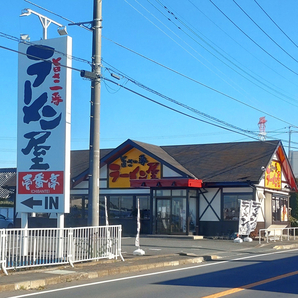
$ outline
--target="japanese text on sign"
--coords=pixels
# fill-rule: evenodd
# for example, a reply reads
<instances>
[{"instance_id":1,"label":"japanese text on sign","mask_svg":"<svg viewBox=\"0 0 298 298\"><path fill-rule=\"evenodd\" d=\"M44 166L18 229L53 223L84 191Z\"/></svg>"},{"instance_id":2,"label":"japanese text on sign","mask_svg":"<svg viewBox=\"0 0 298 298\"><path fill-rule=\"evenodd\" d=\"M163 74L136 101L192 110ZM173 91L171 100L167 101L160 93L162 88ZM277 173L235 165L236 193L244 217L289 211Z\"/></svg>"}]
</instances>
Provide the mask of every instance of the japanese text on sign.
<instances>
[{"instance_id":1,"label":"japanese text on sign","mask_svg":"<svg viewBox=\"0 0 298 298\"><path fill-rule=\"evenodd\" d=\"M19 194L35 194L33 193L40 194L44 193L47 194L63 194L63 171L52 172L48 171L46 172L20 172L18 175L18 184Z\"/></svg>"},{"instance_id":2,"label":"japanese text on sign","mask_svg":"<svg viewBox=\"0 0 298 298\"><path fill-rule=\"evenodd\" d=\"M160 163L155 160L144 154L140 151L136 149L133 149L127 153L128 154L123 155L118 159L109 165L109 183L110 187L130 187L130 179L156 179L160 178Z\"/></svg>"},{"instance_id":3,"label":"japanese text on sign","mask_svg":"<svg viewBox=\"0 0 298 298\"><path fill-rule=\"evenodd\" d=\"M24 134L24 138L27 139L27 146L21 150L24 155L29 155L32 151L33 158L31 159L32 163L30 169L39 170L46 170L50 168L49 163L44 162L44 158L51 146L47 145L47 141L54 129L60 125L62 113L57 111L55 107L62 101L62 99L57 91L63 88L57 84L60 82L60 63L61 57L50 60L45 60L52 57L54 53L54 48L46 46L38 46L32 45L27 48L27 57L33 62L27 69L27 75L32 76L32 80L26 80L24 84L24 96L23 119L23 123L28 125L28 132ZM54 66L53 85L48 89L55 91L52 95L52 100L50 105L48 102L48 91L44 92L43 83L50 74L52 69L52 61ZM30 122L39 122L40 131L30 130ZM36 94L34 98L32 94Z\"/></svg>"},{"instance_id":4,"label":"japanese text on sign","mask_svg":"<svg viewBox=\"0 0 298 298\"><path fill-rule=\"evenodd\" d=\"M271 188L274 189L281 189L281 167L280 163L276 161L272 161L270 165L267 168L265 174L265 187Z\"/></svg>"}]
</instances>

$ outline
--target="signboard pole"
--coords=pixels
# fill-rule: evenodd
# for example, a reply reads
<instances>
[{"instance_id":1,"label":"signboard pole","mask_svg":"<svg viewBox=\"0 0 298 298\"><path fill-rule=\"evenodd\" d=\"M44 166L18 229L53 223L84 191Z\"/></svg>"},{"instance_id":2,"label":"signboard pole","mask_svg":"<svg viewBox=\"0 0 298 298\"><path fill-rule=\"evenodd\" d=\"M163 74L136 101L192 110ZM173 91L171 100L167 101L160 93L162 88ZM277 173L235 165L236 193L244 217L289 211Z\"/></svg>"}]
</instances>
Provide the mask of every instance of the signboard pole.
<instances>
[{"instance_id":1,"label":"signboard pole","mask_svg":"<svg viewBox=\"0 0 298 298\"><path fill-rule=\"evenodd\" d=\"M21 212L21 224L23 236L22 255L28 255L28 215L31 211L34 217L36 213L57 213L57 241L58 257L63 258L64 214L69 212L70 173L70 126L71 74L71 58L72 39L68 36L47 40L47 29L51 22L59 26L58 32L61 36L67 34L60 24L27 8L21 16L33 14L38 15L43 27L43 39L30 44L24 43L19 43L19 52L25 55L19 55L19 80L18 103L18 139L16 212Z\"/></svg>"},{"instance_id":2,"label":"signboard pole","mask_svg":"<svg viewBox=\"0 0 298 298\"><path fill-rule=\"evenodd\" d=\"M21 225L24 229L28 228L28 214L32 212L32 218L37 213L57 213L57 228L64 228L64 213L69 213L70 171L70 119L71 79L71 60L68 55L71 55L72 41L70 37L66 36L54 39L47 39L45 34L44 39L31 43L19 43L19 52L25 55L19 55L18 125L17 187L16 202L16 212L21 213ZM22 15L37 14L30 10ZM57 25L63 26L51 20L47 19Z\"/></svg>"},{"instance_id":3,"label":"signboard pole","mask_svg":"<svg viewBox=\"0 0 298 298\"><path fill-rule=\"evenodd\" d=\"M57 215L57 228L59 229L58 232L58 257L60 260L63 256L63 244L64 230L63 232L64 226L64 214L60 213L58 214Z\"/></svg>"},{"instance_id":4,"label":"signboard pole","mask_svg":"<svg viewBox=\"0 0 298 298\"><path fill-rule=\"evenodd\" d=\"M21 215L21 228L24 229L22 237L23 238L22 245L22 256L27 256L28 254L28 213L22 212Z\"/></svg>"}]
</instances>

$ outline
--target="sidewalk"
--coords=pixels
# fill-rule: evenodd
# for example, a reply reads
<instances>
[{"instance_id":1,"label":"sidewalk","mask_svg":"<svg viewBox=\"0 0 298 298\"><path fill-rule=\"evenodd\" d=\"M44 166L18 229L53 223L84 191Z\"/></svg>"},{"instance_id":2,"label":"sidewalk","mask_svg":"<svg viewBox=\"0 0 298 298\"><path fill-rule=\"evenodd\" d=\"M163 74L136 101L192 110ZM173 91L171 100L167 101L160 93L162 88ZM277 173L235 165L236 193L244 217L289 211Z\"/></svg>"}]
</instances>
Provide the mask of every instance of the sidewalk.
<instances>
[{"instance_id":1,"label":"sidewalk","mask_svg":"<svg viewBox=\"0 0 298 298\"><path fill-rule=\"evenodd\" d=\"M237 256L267 252L276 249L284 249L298 247L298 242L276 242L264 243L260 245L255 241L250 243L246 242L239 244L235 243L231 240L219 240L207 239L195 240L191 237L184 236L170 237L158 237L149 235L141 237L140 242L141 247L145 252L145 256L136 256L132 254L136 248L134 245L134 238L127 237L122 239L122 254L125 261L117 260L102 260L97 262L75 263L73 268L69 265L28 269L16 271L9 270L7 276L0 272L0 292L11 291L22 289L30 289L43 288L50 285L78 280L85 280L131 272L137 272L151 269L198 263L221 259L228 259Z\"/></svg>"}]
</instances>

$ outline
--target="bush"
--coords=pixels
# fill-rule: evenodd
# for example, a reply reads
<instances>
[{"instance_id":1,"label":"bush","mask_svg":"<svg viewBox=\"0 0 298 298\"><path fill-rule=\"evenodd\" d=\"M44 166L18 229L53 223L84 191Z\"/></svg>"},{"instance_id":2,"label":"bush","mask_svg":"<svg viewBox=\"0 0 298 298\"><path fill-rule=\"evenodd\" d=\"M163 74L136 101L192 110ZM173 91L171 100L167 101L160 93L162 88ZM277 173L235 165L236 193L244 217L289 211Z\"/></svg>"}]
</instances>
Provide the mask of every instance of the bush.
<instances>
[{"instance_id":1,"label":"bush","mask_svg":"<svg viewBox=\"0 0 298 298\"><path fill-rule=\"evenodd\" d=\"M291 228L292 227L298 227L298 222L297 218L294 217L290 215L289 218Z\"/></svg>"}]
</instances>

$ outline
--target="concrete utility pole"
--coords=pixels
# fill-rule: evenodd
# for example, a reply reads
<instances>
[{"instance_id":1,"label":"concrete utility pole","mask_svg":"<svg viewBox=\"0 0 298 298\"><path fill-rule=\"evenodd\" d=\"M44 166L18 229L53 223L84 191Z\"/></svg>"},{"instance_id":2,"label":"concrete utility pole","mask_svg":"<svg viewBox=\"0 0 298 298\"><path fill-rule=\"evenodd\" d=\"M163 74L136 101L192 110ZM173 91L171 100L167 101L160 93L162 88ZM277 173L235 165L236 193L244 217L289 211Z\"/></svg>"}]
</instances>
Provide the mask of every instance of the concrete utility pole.
<instances>
[{"instance_id":1,"label":"concrete utility pole","mask_svg":"<svg viewBox=\"0 0 298 298\"><path fill-rule=\"evenodd\" d=\"M89 188L88 211L88 226L99 226L99 187L100 173L99 169L100 165L100 93L101 85L100 81L101 69L101 41L102 19L102 0L94 0L93 15L93 23L92 27L93 31L92 58L92 71L95 76L91 84L91 101L90 124L89 171Z\"/></svg>"}]
</instances>

